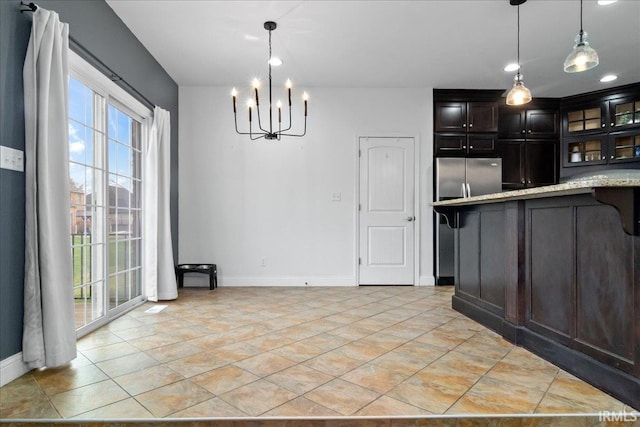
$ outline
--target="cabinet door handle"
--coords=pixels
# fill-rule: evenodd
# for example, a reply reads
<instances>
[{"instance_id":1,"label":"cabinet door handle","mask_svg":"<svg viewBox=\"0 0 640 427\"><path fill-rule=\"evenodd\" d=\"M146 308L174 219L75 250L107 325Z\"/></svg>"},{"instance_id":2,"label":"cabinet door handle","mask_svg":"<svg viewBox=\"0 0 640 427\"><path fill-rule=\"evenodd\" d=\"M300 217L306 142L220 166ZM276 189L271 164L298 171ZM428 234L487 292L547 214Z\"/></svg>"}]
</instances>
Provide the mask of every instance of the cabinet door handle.
<instances>
[{"instance_id":1,"label":"cabinet door handle","mask_svg":"<svg viewBox=\"0 0 640 427\"><path fill-rule=\"evenodd\" d=\"M466 183L467 193L467 197L471 197L471 193L470 184L468 183Z\"/></svg>"},{"instance_id":2,"label":"cabinet door handle","mask_svg":"<svg viewBox=\"0 0 640 427\"><path fill-rule=\"evenodd\" d=\"M531 184L531 180L528 180L527 183L530 184Z\"/></svg>"},{"instance_id":3,"label":"cabinet door handle","mask_svg":"<svg viewBox=\"0 0 640 427\"><path fill-rule=\"evenodd\" d=\"M613 155L612 154L611 159L614 159L616 157Z\"/></svg>"},{"instance_id":4,"label":"cabinet door handle","mask_svg":"<svg viewBox=\"0 0 640 427\"><path fill-rule=\"evenodd\" d=\"M462 127L466 127L466 124L464 123L463 122Z\"/></svg>"},{"instance_id":5,"label":"cabinet door handle","mask_svg":"<svg viewBox=\"0 0 640 427\"><path fill-rule=\"evenodd\" d=\"M530 129L529 128L528 133L532 133L532 130Z\"/></svg>"},{"instance_id":6,"label":"cabinet door handle","mask_svg":"<svg viewBox=\"0 0 640 427\"><path fill-rule=\"evenodd\" d=\"M462 197L465 198L467 197L466 188L465 183L463 183L461 184L462 190Z\"/></svg>"},{"instance_id":7,"label":"cabinet door handle","mask_svg":"<svg viewBox=\"0 0 640 427\"><path fill-rule=\"evenodd\" d=\"M604 123L602 123L601 126L603 128L607 125Z\"/></svg>"},{"instance_id":8,"label":"cabinet door handle","mask_svg":"<svg viewBox=\"0 0 640 427\"><path fill-rule=\"evenodd\" d=\"M602 156L602 160L605 160L606 158L606 156Z\"/></svg>"},{"instance_id":9,"label":"cabinet door handle","mask_svg":"<svg viewBox=\"0 0 640 427\"><path fill-rule=\"evenodd\" d=\"M461 148L465 149L468 147L464 146Z\"/></svg>"},{"instance_id":10,"label":"cabinet door handle","mask_svg":"<svg viewBox=\"0 0 640 427\"><path fill-rule=\"evenodd\" d=\"M520 183L525 184L525 180L521 180L523 181Z\"/></svg>"},{"instance_id":11,"label":"cabinet door handle","mask_svg":"<svg viewBox=\"0 0 640 427\"><path fill-rule=\"evenodd\" d=\"M615 125L615 123L612 122L611 125L613 128Z\"/></svg>"},{"instance_id":12,"label":"cabinet door handle","mask_svg":"<svg viewBox=\"0 0 640 427\"><path fill-rule=\"evenodd\" d=\"M470 122L469 127L473 127L473 123L471 123Z\"/></svg>"},{"instance_id":13,"label":"cabinet door handle","mask_svg":"<svg viewBox=\"0 0 640 427\"><path fill-rule=\"evenodd\" d=\"M523 133L524 135L525 131L523 128L521 132L522 133Z\"/></svg>"},{"instance_id":14,"label":"cabinet door handle","mask_svg":"<svg viewBox=\"0 0 640 427\"><path fill-rule=\"evenodd\" d=\"M469 146L469 149L473 149L474 147L473 146Z\"/></svg>"}]
</instances>

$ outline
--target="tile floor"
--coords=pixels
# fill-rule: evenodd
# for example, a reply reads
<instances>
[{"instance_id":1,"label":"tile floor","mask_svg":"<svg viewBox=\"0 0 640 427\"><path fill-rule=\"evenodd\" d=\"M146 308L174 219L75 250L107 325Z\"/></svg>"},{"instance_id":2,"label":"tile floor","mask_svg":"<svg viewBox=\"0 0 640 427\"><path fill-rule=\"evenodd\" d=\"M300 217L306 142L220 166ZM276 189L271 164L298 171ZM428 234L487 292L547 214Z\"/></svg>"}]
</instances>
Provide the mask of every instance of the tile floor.
<instances>
[{"instance_id":1,"label":"tile floor","mask_svg":"<svg viewBox=\"0 0 640 427\"><path fill-rule=\"evenodd\" d=\"M452 287L389 287L223 288L214 289L180 289L180 297L157 315L144 312L155 304L147 303L78 341L78 357L69 367L31 372L0 388L0 419L79 419L217 417L264 417L419 416L437 414L523 414L592 413L631 410L615 399L523 349L515 347L496 334L451 309Z\"/></svg>"}]
</instances>

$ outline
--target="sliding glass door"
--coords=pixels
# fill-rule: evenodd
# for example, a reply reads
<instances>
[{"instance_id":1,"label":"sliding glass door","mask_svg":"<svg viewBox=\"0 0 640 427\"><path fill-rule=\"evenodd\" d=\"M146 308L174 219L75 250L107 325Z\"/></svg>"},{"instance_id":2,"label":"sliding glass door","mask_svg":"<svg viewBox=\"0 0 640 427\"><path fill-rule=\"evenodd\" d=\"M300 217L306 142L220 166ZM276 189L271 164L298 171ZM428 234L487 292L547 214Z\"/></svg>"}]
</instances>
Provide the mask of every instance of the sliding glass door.
<instances>
[{"instance_id":1,"label":"sliding glass door","mask_svg":"<svg viewBox=\"0 0 640 427\"><path fill-rule=\"evenodd\" d=\"M71 207L70 220L72 225L71 248L73 255L75 314L76 329L80 335L95 329L142 300L142 174L142 146L148 118L138 114L123 101L112 96L107 88L91 79L91 73L73 72L69 79L69 135Z\"/></svg>"}]
</instances>

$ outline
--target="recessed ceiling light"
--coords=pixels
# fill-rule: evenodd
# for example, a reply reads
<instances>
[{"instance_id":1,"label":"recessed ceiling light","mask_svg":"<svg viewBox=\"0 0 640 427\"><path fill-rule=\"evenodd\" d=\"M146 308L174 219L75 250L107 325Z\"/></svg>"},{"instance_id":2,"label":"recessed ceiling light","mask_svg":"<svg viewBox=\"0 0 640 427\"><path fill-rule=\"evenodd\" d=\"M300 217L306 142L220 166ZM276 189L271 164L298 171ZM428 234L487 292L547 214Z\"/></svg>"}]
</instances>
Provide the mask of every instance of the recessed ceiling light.
<instances>
[{"instance_id":1,"label":"recessed ceiling light","mask_svg":"<svg viewBox=\"0 0 640 427\"><path fill-rule=\"evenodd\" d=\"M618 1L616 0L598 0L598 5L602 5L603 6L609 5L614 3Z\"/></svg>"},{"instance_id":2,"label":"recessed ceiling light","mask_svg":"<svg viewBox=\"0 0 640 427\"><path fill-rule=\"evenodd\" d=\"M280 58L276 57L273 57L266 62L272 66L279 66L283 64L283 62Z\"/></svg>"},{"instance_id":3,"label":"recessed ceiling light","mask_svg":"<svg viewBox=\"0 0 640 427\"><path fill-rule=\"evenodd\" d=\"M251 35L248 34L244 36L245 40L251 41L255 41L259 40L259 37L258 37Z\"/></svg>"},{"instance_id":4,"label":"recessed ceiling light","mask_svg":"<svg viewBox=\"0 0 640 427\"><path fill-rule=\"evenodd\" d=\"M599 81L605 83L610 82L615 80L619 77L618 76L613 74L609 74L604 76Z\"/></svg>"},{"instance_id":5,"label":"recessed ceiling light","mask_svg":"<svg viewBox=\"0 0 640 427\"><path fill-rule=\"evenodd\" d=\"M504 71L507 72L512 72L517 70L520 68L519 64L515 63L510 63L504 67Z\"/></svg>"}]
</instances>

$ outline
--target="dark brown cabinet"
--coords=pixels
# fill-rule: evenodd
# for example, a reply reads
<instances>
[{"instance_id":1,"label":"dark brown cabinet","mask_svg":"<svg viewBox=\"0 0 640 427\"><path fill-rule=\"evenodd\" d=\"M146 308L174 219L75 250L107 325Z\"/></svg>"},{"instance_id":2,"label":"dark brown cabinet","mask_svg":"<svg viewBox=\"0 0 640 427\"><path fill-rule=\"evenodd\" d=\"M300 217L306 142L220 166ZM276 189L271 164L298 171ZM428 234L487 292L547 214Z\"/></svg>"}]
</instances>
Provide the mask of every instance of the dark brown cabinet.
<instances>
[{"instance_id":1,"label":"dark brown cabinet","mask_svg":"<svg viewBox=\"0 0 640 427\"><path fill-rule=\"evenodd\" d=\"M530 109L522 110L512 107L506 107L500 110L499 129L499 137L510 139L551 138L549 139L557 138L559 134L558 123L558 113L557 109Z\"/></svg>"},{"instance_id":2,"label":"dark brown cabinet","mask_svg":"<svg viewBox=\"0 0 640 427\"><path fill-rule=\"evenodd\" d=\"M453 90L434 90L434 155L441 157L480 157L495 156L498 127L498 116L500 91Z\"/></svg>"},{"instance_id":3,"label":"dark brown cabinet","mask_svg":"<svg viewBox=\"0 0 640 427\"><path fill-rule=\"evenodd\" d=\"M572 97L563 104L562 113L562 178L581 173L588 173L606 168L640 168L640 85L636 84L629 86Z\"/></svg>"},{"instance_id":4,"label":"dark brown cabinet","mask_svg":"<svg viewBox=\"0 0 640 427\"><path fill-rule=\"evenodd\" d=\"M558 182L557 171L558 142L553 140L526 141L516 140L500 140L497 146L497 154L502 158L503 172L503 189L516 189L554 184Z\"/></svg>"},{"instance_id":5,"label":"dark brown cabinet","mask_svg":"<svg viewBox=\"0 0 640 427\"><path fill-rule=\"evenodd\" d=\"M437 102L435 106L435 132L497 132L498 128L498 106L497 102Z\"/></svg>"},{"instance_id":6,"label":"dark brown cabinet","mask_svg":"<svg viewBox=\"0 0 640 427\"><path fill-rule=\"evenodd\" d=\"M502 158L503 172L503 189L517 189L556 184L558 180L559 140L559 103L555 100L540 100L522 107L501 106L499 114L499 128L496 149L498 156Z\"/></svg>"}]
</instances>

